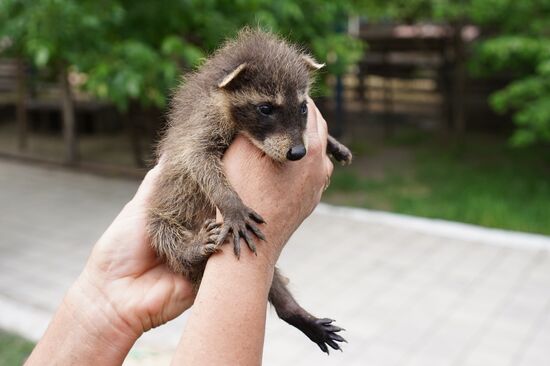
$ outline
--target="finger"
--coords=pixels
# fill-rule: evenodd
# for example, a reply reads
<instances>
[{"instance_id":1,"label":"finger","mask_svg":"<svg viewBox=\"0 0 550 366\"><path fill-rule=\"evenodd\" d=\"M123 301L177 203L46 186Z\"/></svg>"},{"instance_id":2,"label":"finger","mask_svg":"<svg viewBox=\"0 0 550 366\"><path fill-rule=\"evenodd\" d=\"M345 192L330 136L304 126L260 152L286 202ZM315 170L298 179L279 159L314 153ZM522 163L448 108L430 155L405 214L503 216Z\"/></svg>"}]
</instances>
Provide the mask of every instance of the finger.
<instances>
[{"instance_id":1,"label":"finger","mask_svg":"<svg viewBox=\"0 0 550 366\"><path fill-rule=\"evenodd\" d=\"M328 177L331 177L333 173L334 167L334 165L331 159L330 159L327 154L326 157L325 161L326 167L326 172Z\"/></svg>"},{"instance_id":2,"label":"finger","mask_svg":"<svg viewBox=\"0 0 550 366\"><path fill-rule=\"evenodd\" d=\"M307 135L311 138L317 138L318 134L318 123L317 121L318 115L316 111L317 109L313 101L308 95L307 100L308 113L306 131Z\"/></svg>"},{"instance_id":3,"label":"finger","mask_svg":"<svg viewBox=\"0 0 550 366\"><path fill-rule=\"evenodd\" d=\"M317 107L315 105L315 110L317 115L316 122L317 120L317 125L318 137L321 143L322 151L326 153L328 141L328 128L326 120L324 118L321 114Z\"/></svg>"},{"instance_id":4,"label":"finger","mask_svg":"<svg viewBox=\"0 0 550 366\"><path fill-rule=\"evenodd\" d=\"M132 199L132 201L137 202L142 202L146 200L152 193L154 185L158 178L160 174L161 170L161 166L162 160L157 165L147 172L145 176L136 193Z\"/></svg>"},{"instance_id":5,"label":"finger","mask_svg":"<svg viewBox=\"0 0 550 366\"><path fill-rule=\"evenodd\" d=\"M247 162L251 160L257 159L261 157L263 153L259 148L254 145L248 137L241 135L237 135L227 150L224 154L222 161L226 161L228 159L242 159L242 161ZM242 165L246 163L241 163Z\"/></svg>"}]
</instances>

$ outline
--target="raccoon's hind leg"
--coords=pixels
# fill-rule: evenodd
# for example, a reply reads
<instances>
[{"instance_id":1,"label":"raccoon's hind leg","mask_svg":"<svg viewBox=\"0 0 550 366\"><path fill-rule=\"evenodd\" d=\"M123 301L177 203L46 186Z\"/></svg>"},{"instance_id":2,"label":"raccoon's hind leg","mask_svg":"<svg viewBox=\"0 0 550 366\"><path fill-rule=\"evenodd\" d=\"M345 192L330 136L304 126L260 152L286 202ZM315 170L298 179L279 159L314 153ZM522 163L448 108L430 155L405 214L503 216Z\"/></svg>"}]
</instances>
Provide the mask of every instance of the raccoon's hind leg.
<instances>
[{"instance_id":1,"label":"raccoon's hind leg","mask_svg":"<svg viewBox=\"0 0 550 366\"><path fill-rule=\"evenodd\" d=\"M352 154L348 148L330 135L328 137L327 149L327 153L333 156L335 160L339 162L343 165L349 165L352 160Z\"/></svg>"},{"instance_id":2,"label":"raccoon's hind leg","mask_svg":"<svg viewBox=\"0 0 550 366\"><path fill-rule=\"evenodd\" d=\"M199 269L203 267L210 255L217 251L220 246L217 242L221 228L221 223L217 223L213 220L207 220L198 232L193 232L175 221L170 220L154 212L150 212L148 229L152 244L157 253L160 257L165 259L167 264L174 272L183 274L187 277L194 283L198 282L203 272Z\"/></svg>"},{"instance_id":3,"label":"raccoon's hind leg","mask_svg":"<svg viewBox=\"0 0 550 366\"><path fill-rule=\"evenodd\" d=\"M327 345L336 350L341 350L338 342L347 342L344 338L336 333L344 329L331 324L335 321L327 318L319 319L309 313L299 305L290 293L286 285L287 281L279 272L277 268L275 271L269 295L269 300L274 307L279 317L289 324L297 328L320 347L323 352L329 353Z\"/></svg>"}]
</instances>

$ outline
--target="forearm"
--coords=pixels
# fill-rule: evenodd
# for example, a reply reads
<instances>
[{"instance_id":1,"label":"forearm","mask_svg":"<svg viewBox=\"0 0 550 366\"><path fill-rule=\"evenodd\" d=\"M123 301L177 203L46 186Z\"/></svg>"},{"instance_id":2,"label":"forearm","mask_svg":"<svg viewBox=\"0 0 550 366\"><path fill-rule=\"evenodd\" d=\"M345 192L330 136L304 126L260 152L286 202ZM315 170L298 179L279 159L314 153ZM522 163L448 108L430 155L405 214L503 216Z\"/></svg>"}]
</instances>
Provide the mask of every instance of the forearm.
<instances>
[{"instance_id":1,"label":"forearm","mask_svg":"<svg viewBox=\"0 0 550 366\"><path fill-rule=\"evenodd\" d=\"M237 260L230 246L225 245L222 252L213 256L209 259L195 303L172 364L177 365L257 365L261 364L265 327L267 300L273 276L274 265L279 254L278 249L281 245L275 240L283 240L282 236L273 232L274 227L266 226L262 228L267 237L267 242L258 246L258 257L248 250L243 250L240 260Z\"/></svg>"},{"instance_id":2,"label":"forearm","mask_svg":"<svg viewBox=\"0 0 550 366\"><path fill-rule=\"evenodd\" d=\"M93 291L85 291L79 279L68 292L49 325L44 335L35 348L26 363L26 366L51 364L60 365L121 365L127 354L138 337L132 330L120 321L106 303Z\"/></svg>"}]
</instances>

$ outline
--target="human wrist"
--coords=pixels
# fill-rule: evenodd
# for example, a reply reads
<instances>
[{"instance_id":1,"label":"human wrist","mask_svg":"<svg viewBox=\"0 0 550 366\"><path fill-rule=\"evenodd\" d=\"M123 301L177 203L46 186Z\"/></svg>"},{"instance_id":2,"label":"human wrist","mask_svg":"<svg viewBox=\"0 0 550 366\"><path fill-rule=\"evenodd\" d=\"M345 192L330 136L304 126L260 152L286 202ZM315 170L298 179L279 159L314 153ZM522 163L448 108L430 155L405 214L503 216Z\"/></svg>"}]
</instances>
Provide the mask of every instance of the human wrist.
<instances>
[{"instance_id":1,"label":"human wrist","mask_svg":"<svg viewBox=\"0 0 550 366\"><path fill-rule=\"evenodd\" d=\"M108 345L115 350L128 351L136 340L140 337L143 332L141 328L132 325L119 313L117 306L107 294L105 289L91 282L86 278L88 275L85 270L69 290L62 303L62 307L80 326L84 330L88 333L91 341L101 344Z\"/></svg>"},{"instance_id":2,"label":"human wrist","mask_svg":"<svg viewBox=\"0 0 550 366\"><path fill-rule=\"evenodd\" d=\"M35 348L25 364L27 366L42 365L46 364L91 366L96 365L121 365L138 337L134 332L127 331L110 311L104 301L94 292L82 285L82 281L80 277L68 291L50 323L44 335Z\"/></svg>"}]
</instances>

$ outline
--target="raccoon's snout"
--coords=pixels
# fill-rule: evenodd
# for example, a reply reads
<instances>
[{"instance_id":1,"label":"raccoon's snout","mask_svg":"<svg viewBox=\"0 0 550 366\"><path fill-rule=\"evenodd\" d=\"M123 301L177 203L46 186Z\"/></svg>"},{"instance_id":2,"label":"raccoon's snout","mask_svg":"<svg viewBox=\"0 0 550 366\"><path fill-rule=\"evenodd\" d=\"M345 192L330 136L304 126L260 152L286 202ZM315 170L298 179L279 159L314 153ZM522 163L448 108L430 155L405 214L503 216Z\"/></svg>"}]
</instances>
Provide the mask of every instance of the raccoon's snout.
<instances>
[{"instance_id":1,"label":"raccoon's snout","mask_svg":"<svg viewBox=\"0 0 550 366\"><path fill-rule=\"evenodd\" d=\"M288 160L292 161L296 161L302 159L306 154L306 149L303 145L299 145L293 147L288 151L286 156Z\"/></svg>"}]
</instances>

